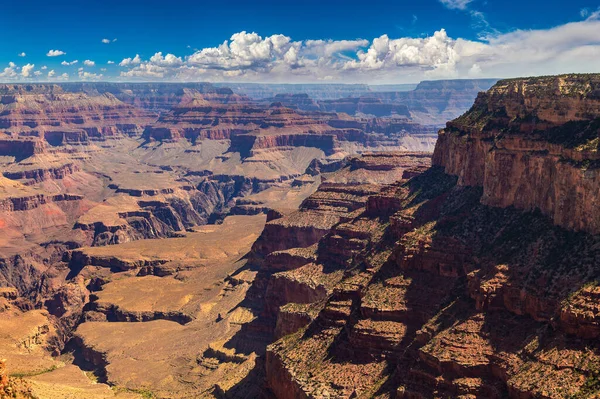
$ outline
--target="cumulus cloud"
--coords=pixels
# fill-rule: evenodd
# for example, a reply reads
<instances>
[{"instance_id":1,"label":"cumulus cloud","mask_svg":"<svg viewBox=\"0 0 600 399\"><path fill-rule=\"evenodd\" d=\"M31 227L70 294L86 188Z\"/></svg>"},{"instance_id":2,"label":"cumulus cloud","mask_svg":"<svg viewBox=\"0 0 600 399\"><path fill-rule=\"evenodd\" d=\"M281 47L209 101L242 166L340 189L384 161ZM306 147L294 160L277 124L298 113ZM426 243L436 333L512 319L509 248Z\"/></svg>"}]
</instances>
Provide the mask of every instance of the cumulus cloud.
<instances>
[{"instance_id":1,"label":"cumulus cloud","mask_svg":"<svg viewBox=\"0 0 600 399\"><path fill-rule=\"evenodd\" d=\"M590 18L593 12L589 11L581 20L549 29L529 30L516 30L502 34L490 29L488 34L475 41L454 37L443 28L426 37L396 37L387 34L370 40L359 38L340 40L321 39L297 41L288 36L278 34L265 37L253 32L238 32L217 46L193 50L187 55L158 52L146 59L137 54L120 62L119 80L218 81L316 82L323 81L354 83L408 83L425 79L483 77L496 78L576 72L597 72L600 67L600 18ZM18 67L12 63L0 73L1 80L15 80L33 77L33 71ZM113 77L85 72L81 67L76 76L83 80L94 80ZM477 12L471 9L468 2L463 2L467 13ZM77 64L75 60L60 63L65 66ZM91 59L82 64L90 67Z\"/></svg>"},{"instance_id":2,"label":"cumulus cloud","mask_svg":"<svg viewBox=\"0 0 600 399\"><path fill-rule=\"evenodd\" d=\"M110 44L112 42L116 42L117 40L116 38L111 40L110 39L104 38L101 42L105 44Z\"/></svg>"},{"instance_id":3,"label":"cumulus cloud","mask_svg":"<svg viewBox=\"0 0 600 399\"><path fill-rule=\"evenodd\" d=\"M430 36L417 38L383 35L370 41L364 39L342 40L317 40L295 41L284 35L262 37L255 33L239 32L218 46L198 50L187 57L158 53L146 60L137 57L124 59L120 64L125 69L120 75L122 79L246 81L301 82L332 81L355 82L412 82L424 79L475 77L508 77L539 74L598 71L600 55L600 20L587 18L583 21L575 22L544 30L518 30L503 34L492 31L477 41L455 38L442 28Z\"/></svg>"},{"instance_id":4,"label":"cumulus cloud","mask_svg":"<svg viewBox=\"0 0 600 399\"><path fill-rule=\"evenodd\" d=\"M380 69L388 67L400 67L404 66L413 67L422 67L437 68L441 66L451 67L456 64L458 55L455 49L455 41L450 38L443 28L439 31L435 32L433 36L425 38L410 38L390 39L386 34L374 40L366 52L361 50L357 53L358 59L349 61L343 66L347 69Z\"/></svg>"},{"instance_id":5,"label":"cumulus cloud","mask_svg":"<svg viewBox=\"0 0 600 399\"><path fill-rule=\"evenodd\" d=\"M446 7L450 9L453 9L464 10L467 8L468 4L472 2L474 0L440 0L441 3Z\"/></svg>"},{"instance_id":6,"label":"cumulus cloud","mask_svg":"<svg viewBox=\"0 0 600 399\"><path fill-rule=\"evenodd\" d=\"M156 65L161 66L179 66L183 64L182 58L176 56L172 54L168 54L163 57L162 52L158 52L150 58L150 62Z\"/></svg>"},{"instance_id":7,"label":"cumulus cloud","mask_svg":"<svg viewBox=\"0 0 600 399\"><path fill-rule=\"evenodd\" d=\"M56 74L54 70L50 70L47 75L50 78L54 77Z\"/></svg>"},{"instance_id":8,"label":"cumulus cloud","mask_svg":"<svg viewBox=\"0 0 600 399\"><path fill-rule=\"evenodd\" d=\"M69 66L74 65L78 63L78 60L74 60L70 62L64 61L61 62L61 65L65 66Z\"/></svg>"},{"instance_id":9,"label":"cumulus cloud","mask_svg":"<svg viewBox=\"0 0 600 399\"><path fill-rule=\"evenodd\" d=\"M109 64L114 64L115 62L110 60L106 63Z\"/></svg>"},{"instance_id":10,"label":"cumulus cloud","mask_svg":"<svg viewBox=\"0 0 600 399\"><path fill-rule=\"evenodd\" d=\"M17 69L17 65L13 62L9 62L8 67L4 68L0 74L0 78L6 80L12 80L16 78L17 78L18 74L16 70Z\"/></svg>"},{"instance_id":11,"label":"cumulus cloud","mask_svg":"<svg viewBox=\"0 0 600 399\"><path fill-rule=\"evenodd\" d=\"M91 60L86 60L83 62L85 66L90 67L91 67L95 66L95 62Z\"/></svg>"},{"instance_id":12,"label":"cumulus cloud","mask_svg":"<svg viewBox=\"0 0 600 399\"><path fill-rule=\"evenodd\" d=\"M132 58L125 58L118 64L123 67L128 67L138 65L141 63L141 58L138 53L136 56Z\"/></svg>"},{"instance_id":13,"label":"cumulus cloud","mask_svg":"<svg viewBox=\"0 0 600 399\"><path fill-rule=\"evenodd\" d=\"M21 69L21 76L25 77L26 78L30 77L35 66L34 64L25 64Z\"/></svg>"},{"instance_id":14,"label":"cumulus cloud","mask_svg":"<svg viewBox=\"0 0 600 399\"><path fill-rule=\"evenodd\" d=\"M78 71L78 77L83 80L98 80L102 78L103 76L103 74L90 73L85 71L81 68Z\"/></svg>"},{"instance_id":15,"label":"cumulus cloud","mask_svg":"<svg viewBox=\"0 0 600 399\"><path fill-rule=\"evenodd\" d=\"M46 56L50 57L54 57L59 56L66 55L66 52L59 50L49 50L46 55Z\"/></svg>"},{"instance_id":16,"label":"cumulus cloud","mask_svg":"<svg viewBox=\"0 0 600 399\"><path fill-rule=\"evenodd\" d=\"M22 52L17 55L20 57L26 57L26 53L24 52Z\"/></svg>"},{"instance_id":17,"label":"cumulus cloud","mask_svg":"<svg viewBox=\"0 0 600 399\"><path fill-rule=\"evenodd\" d=\"M46 67L45 65L40 68L42 70L46 70L47 69L47 65Z\"/></svg>"},{"instance_id":18,"label":"cumulus cloud","mask_svg":"<svg viewBox=\"0 0 600 399\"><path fill-rule=\"evenodd\" d=\"M291 49L299 46L299 43L292 43L291 38L280 34L264 38L264 39L256 33L248 33L245 31L232 35L229 42L225 41L218 47L202 49L189 56L187 60L188 64L199 67L204 68L227 70L237 70L253 68L264 68L268 69L270 64L279 59L282 59Z\"/></svg>"}]
</instances>

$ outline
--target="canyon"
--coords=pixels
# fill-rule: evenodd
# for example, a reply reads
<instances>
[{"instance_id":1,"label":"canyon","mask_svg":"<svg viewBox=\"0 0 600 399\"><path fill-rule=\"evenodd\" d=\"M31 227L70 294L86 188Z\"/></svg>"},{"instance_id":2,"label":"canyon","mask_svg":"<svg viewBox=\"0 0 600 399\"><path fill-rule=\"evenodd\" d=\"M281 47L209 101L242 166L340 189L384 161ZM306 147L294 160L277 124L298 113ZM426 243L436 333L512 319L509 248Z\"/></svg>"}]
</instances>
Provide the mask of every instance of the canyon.
<instances>
[{"instance_id":1,"label":"canyon","mask_svg":"<svg viewBox=\"0 0 600 399\"><path fill-rule=\"evenodd\" d=\"M592 398L600 392L598 281L598 149L600 133L600 75L567 75L504 80L431 81L401 88L360 85L287 85L183 83L74 83L0 86L0 396L23 398L176 398L195 397L218 398Z\"/></svg>"}]
</instances>

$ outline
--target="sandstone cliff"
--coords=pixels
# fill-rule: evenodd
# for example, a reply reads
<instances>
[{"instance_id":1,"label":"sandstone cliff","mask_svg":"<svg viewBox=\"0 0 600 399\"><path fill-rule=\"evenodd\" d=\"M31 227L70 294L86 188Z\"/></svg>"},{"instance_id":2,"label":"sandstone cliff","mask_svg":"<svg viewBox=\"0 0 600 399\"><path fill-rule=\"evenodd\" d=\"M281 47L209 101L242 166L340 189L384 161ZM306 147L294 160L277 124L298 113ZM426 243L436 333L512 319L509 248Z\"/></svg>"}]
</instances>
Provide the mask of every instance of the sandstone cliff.
<instances>
[{"instance_id":1,"label":"sandstone cliff","mask_svg":"<svg viewBox=\"0 0 600 399\"><path fill-rule=\"evenodd\" d=\"M0 129L14 137L35 137L53 146L77 143L85 143L89 140L102 140L113 137L139 135L147 124L155 119L154 114L135 108L120 101L110 93L91 95L81 92L73 93L65 92L61 87L54 85L43 85L0 85Z\"/></svg>"},{"instance_id":2,"label":"sandstone cliff","mask_svg":"<svg viewBox=\"0 0 600 399\"><path fill-rule=\"evenodd\" d=\"M596 211L600 194L600 171L597 167L600 126L600 78L596 75L570 75L566 76L503 81L478 97L472 110L450 123L440 134L434 157L434 164L444 167L446 173L458 176L458 185L483 187L482 203L492 206L506 207L511 206L526 210L539 209L557 224L570 229L600 233L600 217Z\"/></svg>"},{"instance_id":3,"label":"sandstone cliff","mask_svg":"<svg viewBox=\"0 0 600 399\"><path fill-rule=\"evenodd\" d=\"M301 219L292 215L269 222L253 251L265 269L249 292L253 301L264 300L262 331L272 331L279 339L266 349L266 376L269 389L277 398L364 397L428 398L437 397L484 398L585 398L598 396L598 370L600 363L597 293L600 276L595 206L599 188L595 176L595 149L598 139L598 75L504 80L478 99L473 109L441 131L434 158L435 166L421 174L371 192L363 192L364 200L358 201L353 188L333 201L326 185L313 196L326 201L307 200L302 207L327 210L329 216L315 219L325 226L314 236L303 234ZM280 227L276 234L271 231L277 223Z\"/></svg>"}]
</instances>

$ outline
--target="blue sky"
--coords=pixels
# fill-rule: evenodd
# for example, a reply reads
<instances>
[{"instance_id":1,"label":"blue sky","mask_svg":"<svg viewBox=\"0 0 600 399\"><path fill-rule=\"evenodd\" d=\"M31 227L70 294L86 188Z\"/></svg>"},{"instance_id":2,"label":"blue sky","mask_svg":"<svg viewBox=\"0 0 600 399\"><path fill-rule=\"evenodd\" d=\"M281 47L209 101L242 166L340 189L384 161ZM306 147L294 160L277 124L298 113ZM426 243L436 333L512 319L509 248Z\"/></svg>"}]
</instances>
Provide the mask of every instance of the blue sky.
<instances>
[{"instance_id":1,"label":"blue sky","mask_svg":"<svg viewBox=\"0 0 600 399\"><path fill-rule=\"evenodd\" d=\"M224 1L90 0L22 1L0 0L0 24L5 38L0 43L0 81L71 80L185 80L291 82L344 82L395 83L414 82L424 79L478 77L506 77L530 74L578 72L600 72L600 2L580 0L563 1L455 0L390 1L314 0L292 1Z\"/></svg>"}]
</instances>

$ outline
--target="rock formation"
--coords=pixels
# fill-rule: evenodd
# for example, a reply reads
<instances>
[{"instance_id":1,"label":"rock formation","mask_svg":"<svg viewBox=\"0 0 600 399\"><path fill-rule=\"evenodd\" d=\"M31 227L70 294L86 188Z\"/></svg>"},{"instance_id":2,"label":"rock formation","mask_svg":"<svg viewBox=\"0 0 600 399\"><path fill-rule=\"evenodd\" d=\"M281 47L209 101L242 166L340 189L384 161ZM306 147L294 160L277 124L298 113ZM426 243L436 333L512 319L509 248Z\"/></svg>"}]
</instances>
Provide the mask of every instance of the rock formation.
<instances>
[{"instance_id":1,"label":"rock formation","mask_svg":"<svg viewBox=\"0 0 600 399\"><path fill-rule=\"evenodd\" d=\"M141 133L145 125L154 119L154 115L123 103L110 94L106 94L91 96L84 93L68 93L63 91L61 87L54 85L1 85L0 90L0 129L11 136L20 137L36 137L53 146L86 142L90 140L101 140L117 136L135 136Z\"/></svg>"},{"instance_id":2,"label":"rock formation","mask_svg":"<svg viewBox=\"0 0 600 399\"><path fill-rule=\"evenodd\" d=\"M440 144L435 148L434 163L444 168L446 173L458 176L458 185L483 187L482 203L492 206L505 207L512 206L526 210L539 209L563 227L600 234L600 218L596 217L596 199L600 194L599 173L596 169L600 127L600 81L597 75L568 75L566 76L503 81L478 97L472 109L466 114L450 123L440 135Z\"/></svg>"},{"instance_id":3,"label":"rock formation","mask_svg":"<svg viewBox=\"0 0 600 399\"><path fill-rule=\"evenodd\" d=\"M319 103L321 110L329 112L340 112L352 115L359 114L363 114L372 115L378 117L395 115L400 116L410 116L409 109L406 105L400 104L385 103L380 98L366 97L358 97L354 98L343 98L335 100L324 100Z\"/></svg>"},{"instance_id":4,"label":"rock formation","mask_svg":"<svg viewBox=\"0 0 600 399\"><path fill-rule=\"evenodd\" d=\"M600 79L594 74L502 81L478 98L471 110L441 130L432 163L430 153L435 141L428 124L466 108L466 98L486 82L425 82L413 92L369 92L367 86L332 87L335 98L277 94L257 85L264 101L254 101L231 90L202 84L180 85L78 83L60 86L6 85L6 128L0 128L0 347L16 391L35 397L276 397L505 398L580 398L596 396L599 366L598 283L597 157ZM354 115L313 108L323 102L352 104ZM365 114L391 106L405 115L379 118ZM85 129L95 126L103 134L96 137ZM160 112L155 121L148 110Z\"/></svg>"},{"instance_id":5,"label":"rock formation","mask_svg":"<svg viewBox=\"0 0 600 399\"><path fill-rule=\"evenodd\" d=\"M334 397L382 397L419 398L442 397L582 398L597 396L599 357L597 319L598 239L593 208L598 188L594 176L598 130L596 126L599 84L598 75L574 75L555 77L502 81L479 97L474 107L464 116L452 122L440 134L432 169L406 172L413 178L368 191L358 185L342 187L327 184L305 201L300 211L269 222L253 249L254 261L263 266L249 293L248 303L263 304L260 318L246 327L247 331L261 331L279 339L268 347L265 361L267 386L277 398ZM559 187L566 187L560 205L551 200Z\"/></svg>"}]
</instances>

